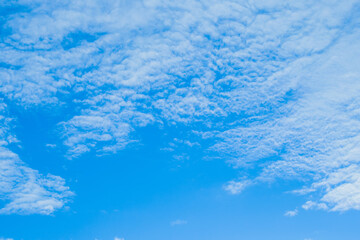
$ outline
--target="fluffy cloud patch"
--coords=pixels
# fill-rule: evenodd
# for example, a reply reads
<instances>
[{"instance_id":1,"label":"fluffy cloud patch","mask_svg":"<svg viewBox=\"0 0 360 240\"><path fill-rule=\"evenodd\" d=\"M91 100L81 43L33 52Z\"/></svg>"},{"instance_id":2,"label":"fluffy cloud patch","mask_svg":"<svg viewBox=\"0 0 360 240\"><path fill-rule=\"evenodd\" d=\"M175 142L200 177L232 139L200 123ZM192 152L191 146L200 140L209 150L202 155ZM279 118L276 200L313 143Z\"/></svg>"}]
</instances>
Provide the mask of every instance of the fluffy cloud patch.
<instances>
[{"instance_id":1,"label":"fluffy cloud patch","mask_svg":"<svg viewBox=\"0 0 360 240\"><path fill-rule=\"evenodd\" d=\"M170 223L171 226L183 225L187 224L187 221L178 219L179 220L175 220Z\"/></svg>"},{"instance_id":2,"label":"fluffy cloud patch","mask_svg":"<svg viewBox=\"0 0 360 240\"><path fill-rule=\"evenodd\" d=\"M49 174L45 176L41 174L37 171L27 166L18 156L7 147L12 144L10 143L16 142L16 138L9 133L11 119L6 116L6 106L4 103L0 103L0 120L1 124L0 131L0 201L6 205L1 205L0 214L43 214L48 215L59 209L61 209L73 194L65 184L65 180L60 177Z\"/></svg>"},{"instance_id":3,"label":"fluffy cloud patch","mask_svg":"<svg viewBox=\"0 0 360 240\"><path fill-rule=\"evenodd\" d=\"M216 149L226 153L231 158L233 163L239 166L268 157L276 158L279 160L266 162L260 175L253 182L266 181L277 178L294 178L306 180L310 178L314 181L307 189L307 193L320 192L319 202L309 202L305 205L305 209L313 208L340 211L359 208L358 191L356 191L358 182L359 146L359 121L357 117L358 113L358 94L360 73L357 66L360 61L357 51L349 44L355 42L360 33L341 38L328 52L313 58L310 64L296 72L302 78L301 87L304 91L296 101L291 101L280 108L279 113L271 118L261 119L243 127L238 127L218 134L224 141L215 145ZM308 68L312 73L305 72Z\"/></svg>"},{"instance_id":4,"label":"fluffy cloud patch","mask_svg":"<svg viewBox=\"0 0 360 240\"><path fill-rule=\"evenodd\" d=\"M56 210L61 209L71 196L73 195L65 185L65 181L60 177L49 174L46 176L39 174L38 171L32 169L24 165L19 159L17 155L3 148L0 148L0 194L1 198L6 204L0 210L0 214L10 214L14 213L19 214L43 214L47 215L52 213Z\"/></svg>"},{"instance_id":5,"label":"fluffy cloud patch","mask_svg":"<svg viewBox=\"0 0 360 240\"><path fill-rule=\"evenodd\" d=\"M297 215L298 214L298 210L296 209L294 210L292 210L285 212L284 216L291 217L293 217Z\"/></svg>"}]
</instances>

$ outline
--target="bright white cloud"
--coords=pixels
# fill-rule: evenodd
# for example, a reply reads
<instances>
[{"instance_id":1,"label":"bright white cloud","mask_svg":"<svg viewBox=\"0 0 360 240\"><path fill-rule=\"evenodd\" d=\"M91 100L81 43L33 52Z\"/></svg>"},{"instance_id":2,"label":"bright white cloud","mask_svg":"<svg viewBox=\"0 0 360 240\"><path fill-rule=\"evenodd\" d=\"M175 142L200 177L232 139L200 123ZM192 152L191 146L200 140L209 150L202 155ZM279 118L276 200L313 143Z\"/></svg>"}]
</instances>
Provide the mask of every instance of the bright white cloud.
<instances>
[{"instance_id":1,"label":"bright white cloud","mask_svg":"<svg viewBox=\"0 0 360 240\"><path fill-rule=\"evenodd\" d=\"M318 190L324 194L320 196L319 202L305 205L305 209L315 208L342 211L350 209L359 209L359 201L357 189L358 184L359 134L358 106L359 98L357 93L360 86L357 82L360 77L358 66L360 61L354 42L358 45L359 32L341 39L327 52L312 59L309 64L295 72L303 79L301 83L304 93L296 101L288 103L280 109L281 113L271 119L262 119L246 126L229 130L218 135L225 140L214 147L223 152L227 151L235 164L240 165L266 157L276 156L279 160L270 162L266 164L261 175L253 181L265 181L275 178L284 178L315 179L308 189L308 193Z\"/></svg>"},{"instance_id":2,"label":"bright white cloud","mask_svg":"<svg viewBox=\"0 0 360 240\"><path fill-rule=\"evenodd\" d=\"M250 182L252 181L246 180L242 180L244 181L231 181L227 183L224 187L225 190L230 192L232 194L238 194L240 193L246 188L253 183Z\"/></svg>"},{"instance_id":3,"label":"bright white cloud","mask_svg":"<svg viewBox=\"0 0 360 240\"><path fill-rule=\"evenodd\" d=\"M284 216L291 217L293 217L297 215L298 214L298 210L296 209L294 210L290 210L286 212L285 212Z\"/></svg>"}]
</instances>

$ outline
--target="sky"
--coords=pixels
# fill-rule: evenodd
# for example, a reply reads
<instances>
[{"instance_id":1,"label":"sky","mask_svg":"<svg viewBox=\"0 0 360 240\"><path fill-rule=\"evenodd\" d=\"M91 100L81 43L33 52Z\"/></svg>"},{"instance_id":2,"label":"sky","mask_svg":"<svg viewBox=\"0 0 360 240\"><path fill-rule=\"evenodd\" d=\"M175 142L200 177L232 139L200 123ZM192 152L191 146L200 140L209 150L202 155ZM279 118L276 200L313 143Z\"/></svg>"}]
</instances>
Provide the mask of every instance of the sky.
<instances>
[{"instance_id":1,"label":"sky","mask_svg":"<svg viewBox=\"0 0 360 240\"><path fill-rule=\"evenodd\" d=\"M357 240L359 235L360 199L360 0L281 1L269 0L193 0L175 1L153 0L52 0L0 0L0 240L264 240Z\"/></svg>"}]
</instances>

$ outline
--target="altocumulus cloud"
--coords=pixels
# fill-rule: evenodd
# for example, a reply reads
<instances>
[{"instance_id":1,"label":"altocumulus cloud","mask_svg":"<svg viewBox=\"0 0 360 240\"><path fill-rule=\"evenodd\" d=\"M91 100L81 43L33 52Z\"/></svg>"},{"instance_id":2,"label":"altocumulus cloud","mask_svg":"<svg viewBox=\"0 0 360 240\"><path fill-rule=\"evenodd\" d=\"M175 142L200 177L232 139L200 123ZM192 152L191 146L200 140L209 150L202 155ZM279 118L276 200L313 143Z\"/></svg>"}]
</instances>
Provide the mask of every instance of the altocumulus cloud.
<instances>
[{"instance_id":1,"label":"altocumulus cloud","mask_svg":"<svg viewBox=\"0 0 360 240\"><path fill-rule=\"evenodd\" d=\"M180 3L163 1L91 1L91 4L80 1L45 2L25 0L10 4L25 6L26 12L16 12L7 17L2 26L5 31L0 44L0 92L6 99L27 110L33 107L55 108L70 104L77 106L71 117L58 123L64 145L68 148L67 158L75 158L91 150L99 154L116 152L137 141L133 134L139 128L150 125L180 125L196 128L193 134L214 142L209 151L220 156L236 168L258 167L260 174L244 179L231 179L225 189L235 194L252 185L279 179L295 179L304 183L303 188L294 190L295 194L312 195L312 201L304 204L304 209L324 209L332 211L344 211L350 209L360 209L360 166L359 161L360 145L359 96L360 58L359 1L350 1L196 1L188 0ZM1 190L10 202L4 209L8 212L35 212L47 214L62 207L70 195L63 179L50 175L44 176L29 168L6 146L9 142L3 132L4 146L1 151L15 175L2 175ZM14 179L19 179L25 186L13 192L8 192ZM28 187L37 189L35 197L26 195Z\"/></svg>"},{"instance_id":2,"label":"altocumulus cloud","mask_svg":"<svg viewBox=\"0 0 360 240\"><path fill-rule=\"evenodd\" d=\"M21 214L32 214L36 213L43 214L51 214L56 210L62 208L73 194L65 185L65 181L60 177L49 174L45 176L41 174L36 170L30 168L13 152L8 147L18 141L14 136L10 134L9 129L12 123L12 119L7 115L6 106L4 103L0 102L0 174L0 197L6 204L0 210L0 214L10 214L14 213Z\"/></svg>"}]
</instances>

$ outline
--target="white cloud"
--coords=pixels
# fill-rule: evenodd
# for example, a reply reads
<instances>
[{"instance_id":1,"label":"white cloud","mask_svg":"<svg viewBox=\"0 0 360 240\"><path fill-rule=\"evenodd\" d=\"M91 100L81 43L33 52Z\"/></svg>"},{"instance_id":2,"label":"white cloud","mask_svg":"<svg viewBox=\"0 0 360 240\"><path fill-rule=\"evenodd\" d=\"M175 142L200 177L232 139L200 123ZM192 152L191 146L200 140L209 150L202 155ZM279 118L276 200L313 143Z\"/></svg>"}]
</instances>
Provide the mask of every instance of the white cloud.
<instances>
[{"instance_id":1,"label":"white cloud","mask_svg":"<svg viewBox=\"0 0 360 240\"><path fill-rule=\"evenodd\" d=\"M146 126L154 121L154 117L150 114L137 111L137 108L147 108L140 103L134 102L134 99L143 99L147 97L130 90L120 90L96 96L83 102L85 110L83 110L81 115L75 116L67 122L60 123L64 130L65 144L70 148L69 153L69 157L75 157L100 145L100 151L105 152L115 152L123 148L133 141L129 136L135 127Z\"/></svg>"},{"instance_id":2,"label":"white cloud","mask_svg":"<svg viewBox=\"0 0 360 240\"><path fill-rule=\"evenodd\" d=\"M306 203L302 205L302 208L306 210L314 209L317 210L328 210L328 206L324 203L319 203L312 201L307 201Z\"/></svg>"},{"instance_id":3,"label":"white cloud","mask_svg":"<svg viewBox=\"0 0 360 240\"><path fill-rule=\"evenodd\" d=\"M178 220L175 220L171 222L170 223L171 226L184 225L188 223L186 220L176 219Z\"/></svg>"},{"instance_id":4,"label":"white cloud","mask_svg":"<svg viewBox=\"0 0 360 240\"><path fill-rule=\"evenodd\" d=\"M4 148L0 148L0 195L5 204L0 210L0 214L43 214L47 215L52 213L56 210L61 209L73 194L65 185L65 181L60 177L49 174L46 176L41 175L39 172L28 167L21 162L17 155Z\"/></svg>"},{"instance_id":5,"label":"white cloud","mask_svg":"<svg viewBox=\"0 0 360 240\"><path fill-rule=\"evenodd\" d=\"M58 145L54 144L46 144L45 146L49 148L54 148Z\"/></svg>"},{"instance_id":6,"label":"white cloud","mask_svg":"<svg viewBox=\"0 0 360 240\"><path fill-rule=\"evenodd\" d=\"M217 150L227 152L227 155L233 158L233 162L238 166L264 158L273 156L280 160L265 163L262 174L253 181L257 182L265 181L276 178L314 179L308 192L318 191L320 195L318 201L304 205L304 209L329 209L335 211L344 211L350 209L359 209L360 200L356 190L358 186L359 148L360 138L358 114L358 93L360 86L357 82L360 77L358 66L360 62L358 48L354 44L359 45L358 39L360 33L355 33L337 41L331 49L311 60L309 64L296 72L303 79L300 86L303 92L295 102L290 102L279 110L280 114L271 118L261 119L244 127L238 127L218 135L225 140L214 146Z\"/></svg>"},{"instance_id":7,"label":"white cloud","mask_svg":"<svg viewBox=\"0 0 360 240\"><path fill-rule=\"evenodd\" d=\"M248 180L245 180L241 181L231 181L227 183L224 187L224 189L232 194L238 194L240 193L246 188L252 184L252 182Z\"/></svg>"},{"instance_id":8,"label":"white cloud","mask_svg":"<svg viewBox=\"0 0 360 240\"><path fill-rule=\"evenodd\" d=\"M298 210L296 209L294 210L290 210L286 212L285 212L284 216L291 217L293 217L297 215L298 214Z\"/></svg>"},{"instance_id":9,"label":"white cloud","mask_svg":"<svg viewBox=\"0 0 360 240\"><path fill-rule=\"evenodd\" d=\"M236 195L250 185L279 178L304 180L303 192L314 193L313 203L304 203L305 209L318 208L336 211L359 209L360 199L356 190L359 183L356 172L359 165L359 96L359 33L354 26L358 20L356 1L296 1L237 1L188 1L183 2L141 1L93 1L89 5L77 0L61 4L23 1L18 3L28 5L32 12L15 14L4 24L13 31L0 44L0 61L6 65L0 69L0 93L26 109L33 105L74 106L72 115L59 124L70 159L95 149L98 154L118 151L138 140L134 135L137 129L151 124L165 126L183 124L216 142L210 149L238 168L256 165L262 172L250 180L229 182L225 189ZM344 176L343 171L349 171L350 178ZM275 160L267 161L268 156Z\"/></svg>"},{"instance_id":10,"label":"white cloud","mask_svg":"<svg viewBox=\"0 0 360 240\"><path fill-rule=\"evenodd\" d=\"M65 184L65 180L60 177L49 174L45 176L25 165L16 154L7 148L15 139L9 132L10 127L9 123L11 119L6 116L6 105L0 102L0 121L1 125L0 130L0 198L5 205L2 205L0 209L0 214L44 214L48 215L63 207L65 204L73 194Z\"/></svg>"}]
</instances>

